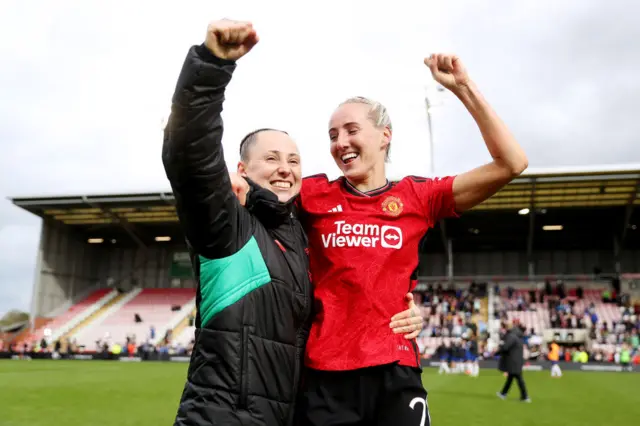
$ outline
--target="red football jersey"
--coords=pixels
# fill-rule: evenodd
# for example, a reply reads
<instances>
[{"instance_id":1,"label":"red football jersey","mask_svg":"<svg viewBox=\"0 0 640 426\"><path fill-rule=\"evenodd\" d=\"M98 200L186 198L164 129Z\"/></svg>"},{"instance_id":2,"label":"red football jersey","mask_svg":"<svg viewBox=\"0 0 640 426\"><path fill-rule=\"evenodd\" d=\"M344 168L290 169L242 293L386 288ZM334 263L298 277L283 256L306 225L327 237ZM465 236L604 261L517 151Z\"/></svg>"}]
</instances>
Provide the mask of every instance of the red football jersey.
<instances>
[{"instance_id":1,"label":"red football jersey","mask_svg":"<svg viewBox=\"0 0 640 426\"><path fill-rule=\"evenodd\" d=\"M343 178L330 182L324 174L303 179L299 202L302 220L309 238L311 275L313 280L316 311L306 350L306 364L312 368L322 370L349 370L399 361L401 365L415 366L419 365L419 352L415 341L407 341L401 334L395 335L388 326L393 315L406 309L404 296L416 286L411 276L418 266L418 246L425 233L442 218L456 216L452 190L453 177L434 179L407 177L396 183L389 183L384 187L368 193L360 192Z\"/></svg>"}]
</instances>

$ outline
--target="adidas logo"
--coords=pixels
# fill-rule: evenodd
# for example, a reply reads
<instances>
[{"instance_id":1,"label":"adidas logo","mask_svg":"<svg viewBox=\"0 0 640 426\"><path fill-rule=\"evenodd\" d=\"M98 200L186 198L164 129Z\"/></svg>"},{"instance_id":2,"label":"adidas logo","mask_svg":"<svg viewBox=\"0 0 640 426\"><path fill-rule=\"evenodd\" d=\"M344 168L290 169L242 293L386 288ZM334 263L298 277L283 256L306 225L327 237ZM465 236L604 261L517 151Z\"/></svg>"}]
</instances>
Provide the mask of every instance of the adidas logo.
<instances>
[{"instance_id":1,"label":"adidas logo","mask_svg":"<svg viewBox=\"0 0 640 426\"><path fill-rule=\"evenodd\" d=\"M327 211L330 212L342 212L343 210L342 211L342 207L343 206L339 205Z\"/></svg>"}]
</instances>

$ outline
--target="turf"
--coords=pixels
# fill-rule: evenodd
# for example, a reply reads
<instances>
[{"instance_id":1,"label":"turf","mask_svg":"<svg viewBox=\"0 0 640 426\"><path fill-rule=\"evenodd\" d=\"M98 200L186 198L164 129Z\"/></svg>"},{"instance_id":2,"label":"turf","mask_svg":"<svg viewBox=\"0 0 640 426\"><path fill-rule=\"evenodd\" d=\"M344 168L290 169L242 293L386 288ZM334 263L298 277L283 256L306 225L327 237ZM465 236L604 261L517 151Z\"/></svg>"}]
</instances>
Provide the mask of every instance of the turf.
<instances>
[{"instance_id":1,"label":"turf","mask_svg":"<svg viewBox=\"0 0 640 426\"><path fill-rule=\"evenodd\" d=\"M184 382L187 365L183 363L137 363L86 361L0 361L0 426L38 426L53 425L76 426L94 425L109 426L152 426L172 424ZM638 390L640 386L640 373L566 372L562 379L551 379L548 372L526 372L525 376L532 400L531 404L519 403L516 383L505 401L498 399L495 394L503 382L503 378L497 371L482 371L479 378L437 374L436 370L426 369L423 382L428 390L432 422L433 426L493 426L498 425L521 426L584 426L637 424L640 413Z\"/></svg>"}]
</instances>

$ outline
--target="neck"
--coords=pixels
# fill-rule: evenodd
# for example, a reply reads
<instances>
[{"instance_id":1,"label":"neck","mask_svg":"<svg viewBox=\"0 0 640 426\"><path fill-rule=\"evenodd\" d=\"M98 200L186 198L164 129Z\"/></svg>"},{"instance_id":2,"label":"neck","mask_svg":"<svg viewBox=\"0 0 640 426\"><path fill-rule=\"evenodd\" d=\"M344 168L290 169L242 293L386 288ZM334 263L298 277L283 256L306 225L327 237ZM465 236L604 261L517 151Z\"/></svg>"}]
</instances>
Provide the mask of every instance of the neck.
<instances>
[{"instance_id":1,"label":"neck","mask_svg":"<svg viewBox=\"0 0 640 426\"><path fill-rule=\"evenodd\" d=\"M351 184L360 191L365 193L371 191L375 190L384 186L387 184L386 173L385 175L384 165L374 167L370 172L361 179L356 180L348 179Z\"/></svg>"}]
</instances>

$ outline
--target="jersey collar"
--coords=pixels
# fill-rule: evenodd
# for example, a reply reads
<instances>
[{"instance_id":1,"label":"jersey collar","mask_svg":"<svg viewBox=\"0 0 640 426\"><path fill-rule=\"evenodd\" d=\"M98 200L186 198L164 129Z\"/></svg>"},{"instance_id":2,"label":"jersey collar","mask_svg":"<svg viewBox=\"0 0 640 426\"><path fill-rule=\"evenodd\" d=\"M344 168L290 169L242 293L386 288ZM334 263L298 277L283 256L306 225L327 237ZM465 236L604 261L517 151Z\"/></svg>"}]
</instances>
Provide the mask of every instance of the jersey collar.
<instances>
[{"instance_id":1,"label":"jersey collar","mask_svg":"<svg viewBox=\"0 0 640 426\"><path fill-rule=\"evenodd\" d=\"M367 197L372 197L383 193L389 190L394 185L387 179L385 185L379 188L364 192L359 190L353 185L343 176L341 178L344 189L351 194L356 196Z\"/></svg>"}]
</instances>

